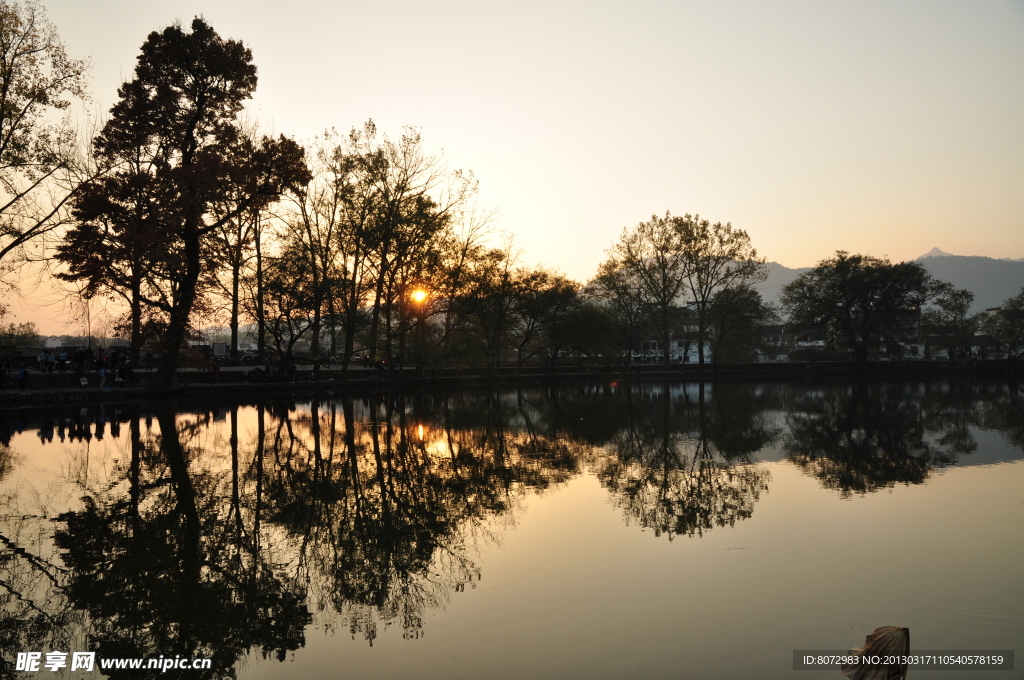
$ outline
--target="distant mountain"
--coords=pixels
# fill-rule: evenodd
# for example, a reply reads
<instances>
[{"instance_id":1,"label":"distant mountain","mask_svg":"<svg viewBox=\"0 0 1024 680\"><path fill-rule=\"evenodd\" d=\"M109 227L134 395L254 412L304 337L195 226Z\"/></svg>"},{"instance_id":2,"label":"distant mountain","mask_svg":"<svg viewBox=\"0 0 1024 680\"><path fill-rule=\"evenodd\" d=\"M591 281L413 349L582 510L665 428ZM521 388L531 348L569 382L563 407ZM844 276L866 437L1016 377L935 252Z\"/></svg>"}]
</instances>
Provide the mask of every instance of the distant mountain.
<instances>
[{"instance_id":1,"label":"distant mountain","mask_svg":"<svg viewBox=\"0 0 1024 680\"><path fill-rule=\"evenodd\" d=\"M917 258L917 260L923 260L924 258L935 257L959 257L959 256L943 251L935 246L932 250ZM1013 258L1006 257L1002 258L997 258L1001 261L1016 262L1024 262L1024 257L1020 258Z\"/></svg>"},{"instance_id":2,"label":"distant mountain","mask_svg":"<svg viewBox=\"0 0 1024 680\"><path fill-rule=\"evenodd\" d=\"M757 285L757 288L766 302L778 304L780 299L782 288L793 281L801 274L811 269L810 267L792 269L775 262L767 262L768 272L768 276L767 280Z\"/></svg>"},{"instance_id":3,"label":"distant mountain","mask_svg":"<svg viewBox=\"0 0 1024 680\"><path fill-rule=\"evenodd\" d=\"M974 311L1000 306L1004 300L1019 293L1024 286L1024 261L1000 260L988 257L972 256L946 256L944 257L925 257L917 259L935 278L953 284L957 289L969 289L975 294Z\"/></svg>"},{"instance_id":4,"label":"distant mountain","mask_svg":"<svg viewBox=\"0 0 1024 680\"><path fill-rule=\"evenodd\" d=\"M1002 260L986 257L952 255L936 248L917 259L936 279L948 282L957 288L970 290L975 294L974 311L1000 306L1004 300L1019 293L1024 286L1024 260ZM766 302L778 303L782 288L810 268L789 268L771 261L767 265L769 273L767 280L757 286Z\"/></svg>"},{"instance_id":5,"label":"distant mountain","mask_svg":"<svg viewBox=\"0 0 1024 680\"><path fill-rule=\"evenodd\" d=\"M946 252L941 250L937 247L935 247L927 253L917 258L919 260L924 258L933 257L955 257L955 255Z\"/></svg>"}]
</instances>

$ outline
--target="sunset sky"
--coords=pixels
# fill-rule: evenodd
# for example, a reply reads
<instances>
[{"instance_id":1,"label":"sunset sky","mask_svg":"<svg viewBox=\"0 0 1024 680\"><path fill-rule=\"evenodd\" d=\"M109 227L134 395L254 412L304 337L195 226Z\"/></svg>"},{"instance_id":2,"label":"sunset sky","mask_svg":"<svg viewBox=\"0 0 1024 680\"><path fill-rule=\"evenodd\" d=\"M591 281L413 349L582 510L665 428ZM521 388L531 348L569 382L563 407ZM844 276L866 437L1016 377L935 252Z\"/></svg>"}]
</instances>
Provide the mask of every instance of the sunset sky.
<instances>
[{"instance_id":1,"label":"sunset sky","mask_svg":"<svg viewBox=\"0 0 1024 680\"><path fill-rule=\"evenodd\" d=\"M428 148L443 151L451 167L472 170L480 181L482 204L498 209L497 229L513 233L527 263L543 263L587 280L620 230L660 212L693 213L747 230L762 255L791 267L810 265L840 249L910 260L935 246L955 254L1024 258L1024 4L1021 0L865 2L535 2L460 2L453 0L347 2L219 0L159 2L43 0L72 55L91 58L92 108L105 112L116 100L116 87L131 76L138 50L149 32L200 14L224 37L240 39L253 50L260 81L252 108L268 128L307 141L327 127L345 131L372 118L381 132L397 136L405 124L419 127Z\"/></svg>"}]
</instances>

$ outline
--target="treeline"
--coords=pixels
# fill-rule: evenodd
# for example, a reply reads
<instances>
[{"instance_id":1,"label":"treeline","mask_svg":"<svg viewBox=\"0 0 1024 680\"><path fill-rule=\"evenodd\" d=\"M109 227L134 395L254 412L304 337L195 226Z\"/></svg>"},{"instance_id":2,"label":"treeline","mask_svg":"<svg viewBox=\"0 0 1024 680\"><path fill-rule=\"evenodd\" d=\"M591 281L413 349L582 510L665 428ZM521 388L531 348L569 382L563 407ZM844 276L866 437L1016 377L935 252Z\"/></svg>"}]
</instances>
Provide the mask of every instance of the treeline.
<instances>
[{"instance_id":1,"label":"treeline","mask_svg":"<svg viewBox=\"0 0 1024 680\"><path fill-rule=\"evenodd\" d=\"M783 289L782 304L793 334L819 343L823 354L849 355L861 361L879 357L902 358L913 345L923 347L926 355L942 349L949 358L992 357L1013 361L1024 356L1024 291L1006 300L1000 308L971 314L974 293L934 279L920 262L893 263L888 260L838 251L834 257L824 260Z\"/></svg>"},{"instance_id":2,"label":"treeline","mask_svg":"<svg viewBox=\"0 0 1024 680\"><path fill-rule=\"evenodd\" d=\"M782 317L755 289L767 271L745 231L692 216L660 215L624 231L591 281L582 285L552 270L520 264L511 242L495 247L488 237L488 216L475 208L476 182L471 174L448 170L443 158L428 152L415 129L390 139L370 122L345 134L329 131L305 147L285 135L267 136L239 116L258 82L251 52L240 41L221 38L202 18L153 33L144 41L133 78L118 90L119 98L87 154L77 153L69 126L52 126L47 117L83 94L84 63L69 59L39 4L0 2L3 59L0 143L3 201L0 207L0 264L12 275L28 260L48 259L56 278L67 282L85 300L99 296L118 300L126 311L117 328L137 354L146 344L160 346L160 384L173 383L181 353L205 325L228 319L231 354L238 354L243 328L251 327L261 359L271 350L289 362L299 349L347 365L357 356L394 365L496 365L570 357L619 362L645 356L666 362L683 359L748 360L765 347L763 328ZM963 326L967 317L957 311L968 293L934 282L920 266L839 253L787 288L782 302L794 332L865 360L885 348L894 351L928 323L945 331ZM992 322L1008 356L1020 352L1019 299ZM935 316L924 317L925 306L937 300Z\"/></svg>"},{"instance_id":3,"label":"treeline","mask_svg":"<svg viewBox=\"0 0 1024 680\"><path fill-rule=\"evenodd\" d=\"M70 283L84 299L100 296L120 301L126 311L118 326L135 351L155 342L161 348L161 383L172 383L182 349L215 319L228 317L232 354L239 351L241 327L252 326L260 356L271 350L289 360L300 346L346 365L357 355L392 364L506 364L571 355L626 361L648 340L659 340L666 361L681 324L688 318L702 359L714 325L708 313L713 296L764 276L746 233L688 216L658 218L625 235L598 277L586 287L550 270L519 264L513 244L490 245L486 215L475 209L476 181L470 173L449 172L442 157L428 153L415 129L393 139L378 133L372 121L344 135L330 130L306 148L287 136L268 137L239 118L258 81L251 53L241 42L220 37L204 20L196 18L188 29L177 24L149 35L142 47L133 78L119 89L119 98L84 159L65 153L17 157L18 139L6 147L7 175L23 180L25 215L4 214L12 224L30 213L40 231L52 236L47 252L57 279ZM61 96L80 96L84 64L69 61L39 5L31 3L4 6L6 35L33 38L38 44L3 78L22 86L57 64L72 64L65 78L46 81L23 104L36 118L5 117L5 130L39 145L49 140L41 116L68 103ZM44 180L60 175L66 189L47 217L27 209ZM9 252L24 248L34 237L25 230ZM690 315L680 298L687 290L694 300ZM646 259L666 247L656 266ZM717 339L736 322L720 323Z\"/></svg>"}]
</instances>

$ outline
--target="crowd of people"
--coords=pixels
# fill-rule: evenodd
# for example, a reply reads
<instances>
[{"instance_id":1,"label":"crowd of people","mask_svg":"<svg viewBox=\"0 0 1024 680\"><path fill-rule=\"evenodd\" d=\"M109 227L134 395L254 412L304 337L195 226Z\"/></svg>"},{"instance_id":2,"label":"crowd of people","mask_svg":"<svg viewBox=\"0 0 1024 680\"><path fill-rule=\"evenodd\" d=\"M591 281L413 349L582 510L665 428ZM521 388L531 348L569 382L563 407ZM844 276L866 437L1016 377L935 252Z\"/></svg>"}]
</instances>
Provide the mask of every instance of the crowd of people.
<instances>
[{"instance_id":1,"label":"crowd of people","mask_svg":"<svg viewBox=\"0 0 1024 680\"><path fill-rule=\"evenodd\" d=\"M0 389L15 387L20 390L54 386L53 379L33 380L33 374L72 374L76 385L98 387L108 389L121 385L137 384L135 370L153 370L154 360L152 352L141 358L133 358L126 347L94 348L59 347L42 349L33 360L31 354L12 355L0 358ZM311 372L300 372L295 359L269 353L263 361L244 373L245 382L294 382L302 380L318 381L322 369L330 370L333 359L329 357L311 360ZM365 355L353 357L351 366L383 372L391 368L403 368L401 361L373 360ZM243 363L236 359L211 359L205 369L212 373L210 382L217 383L222 381L221 366L239 366Z\"/></svg>"},{"instance_id":2,"label":"crowd of people","mask_svg":"<svg viewBox=\"0 0 1024 680\"><path fill-rule=\"evenodd\" d=\"M80 385L87 387L90 383L89 376L95 373L100 388L112 388L120 384L135 383L135 371L139 363L120 349L112 348L108 350L87 348L57 348L41 350L35 360L35 366L38 373L72 373ZM19 362L8 356L0 364L0 389L5 388L8 379L12 375L16 377L18 390L24 391L28 387L30 369L25 362Z\"/></svg>"}]
</instances>

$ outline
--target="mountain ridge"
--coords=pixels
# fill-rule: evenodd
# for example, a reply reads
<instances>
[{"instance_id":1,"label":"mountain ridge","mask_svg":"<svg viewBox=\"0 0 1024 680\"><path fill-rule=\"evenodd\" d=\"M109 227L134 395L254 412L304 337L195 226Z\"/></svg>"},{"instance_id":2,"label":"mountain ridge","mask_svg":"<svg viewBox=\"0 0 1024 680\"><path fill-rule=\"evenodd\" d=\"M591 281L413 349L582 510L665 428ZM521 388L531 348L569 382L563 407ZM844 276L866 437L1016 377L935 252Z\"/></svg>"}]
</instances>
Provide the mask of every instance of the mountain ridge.
<instances>
[{"instance_id":1,"label":"mountain ridge","mask_svg":"<svg viewBox=\"0 0 1024 680\"><path fill-rule=\"evenodd\" d=\"M957 289L968 289L976 295L971 311L978 312L1001 305L1003 301L1019 293L1024 287L1024 258L1017 260L1007 258L999 259L983 256L964 256L947 253L936 248L916 259L936 279L950 283ZM766 302L779 303L782 288L813 267L790 268L775 262L768 262L768 279L756 286Z\"/></svg>"}]
</instances>

